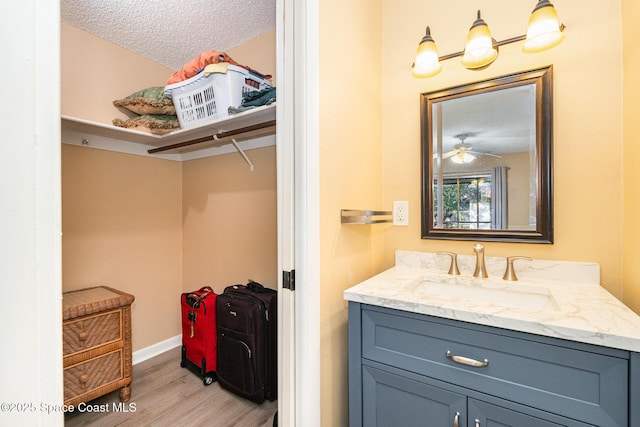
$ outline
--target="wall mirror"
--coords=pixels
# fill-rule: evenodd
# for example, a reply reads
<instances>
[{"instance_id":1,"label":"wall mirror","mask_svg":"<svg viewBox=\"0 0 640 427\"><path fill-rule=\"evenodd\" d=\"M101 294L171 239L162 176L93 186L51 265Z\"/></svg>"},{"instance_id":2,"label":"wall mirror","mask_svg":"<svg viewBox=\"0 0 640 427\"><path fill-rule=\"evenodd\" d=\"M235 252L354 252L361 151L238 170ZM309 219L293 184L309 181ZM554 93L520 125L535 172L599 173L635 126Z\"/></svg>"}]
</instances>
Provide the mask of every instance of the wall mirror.
<instances>
[{"instance_id":1,"label":"wall mirror","mask_svg":"<svg viewBox=\"0 0 640 427\"><path fill-rule=\"evenodd\" d=\"M421 94L422 239L490 240L542 243L553 243L552 155L552 66L499 77L488 80Z\"/></svg>"}]
</instances>

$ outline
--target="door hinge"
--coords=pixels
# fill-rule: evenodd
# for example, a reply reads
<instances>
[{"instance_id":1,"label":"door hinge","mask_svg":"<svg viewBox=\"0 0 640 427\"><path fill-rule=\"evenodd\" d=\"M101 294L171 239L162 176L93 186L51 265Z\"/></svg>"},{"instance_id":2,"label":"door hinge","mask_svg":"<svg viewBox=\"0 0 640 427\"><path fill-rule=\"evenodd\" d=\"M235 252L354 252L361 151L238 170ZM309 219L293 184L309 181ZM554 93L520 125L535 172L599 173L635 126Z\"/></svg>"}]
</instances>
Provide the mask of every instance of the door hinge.
<instances>
[{"instance_id":1,"label":"door hinge","mask_svg":"<svg viewBox=\"0 0 640 427\"><path fill-rule=\"evenodd\" d=\"M283 287L284 289L288 289L292 291L295 291L295 270L290 270L292 271L283 271Z\"/></svg>"}]
</instances>

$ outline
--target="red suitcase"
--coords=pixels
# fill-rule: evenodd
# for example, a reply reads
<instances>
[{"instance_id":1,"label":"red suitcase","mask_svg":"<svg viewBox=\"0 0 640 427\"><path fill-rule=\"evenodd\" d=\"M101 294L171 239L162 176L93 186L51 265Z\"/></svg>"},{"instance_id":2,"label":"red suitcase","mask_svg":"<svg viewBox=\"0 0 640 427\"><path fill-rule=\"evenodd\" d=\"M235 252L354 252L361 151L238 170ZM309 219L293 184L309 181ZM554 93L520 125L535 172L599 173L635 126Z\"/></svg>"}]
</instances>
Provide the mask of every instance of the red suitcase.
<instances>
[{"instance_id":1,"label":"red suitcase","mask_svg":"<svg viewBox=\"0 0 640 427\"><path fill-rule=\"evenodd\" d=\"M195 291L181 294L182 328L182 348L181 367L188 368L203 379L204 385L211 385L217 378L217 341L216 318L216 303L217 295L211 287L207 286Z\"/></svg>"}]
</instances>

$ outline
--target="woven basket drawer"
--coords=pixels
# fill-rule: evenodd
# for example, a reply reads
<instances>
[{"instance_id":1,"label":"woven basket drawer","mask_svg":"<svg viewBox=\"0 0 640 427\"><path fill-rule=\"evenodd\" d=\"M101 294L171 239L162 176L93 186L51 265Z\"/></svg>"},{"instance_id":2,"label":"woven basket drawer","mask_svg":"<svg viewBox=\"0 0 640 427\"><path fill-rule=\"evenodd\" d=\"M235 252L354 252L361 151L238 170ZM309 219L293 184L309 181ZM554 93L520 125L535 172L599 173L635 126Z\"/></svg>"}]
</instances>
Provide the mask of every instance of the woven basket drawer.
<instances>
[{"instance_id":1,"label":"woven basket drawer","mask_svg":"<svg viewBox=\"0 0 640 427\"><path fill-rule=\"evenodd\" d=\"M123 379L122 358L122 351L119 350L114 352L108 353L100 357L69 367L64 370L64 397L65 401L79 395L86 394L96 389L108 384Z\"/></svg>"},{"instance_id":2,"label":"woven basket drawer","mask_svg":"<svg viewBox=\"0 0 640 427\"><path fill-rule=\"evenodd\" d=\"M89 350L96 347L120 340L122 339L121 334L121 310L114 311L87 317L76 320L64 322L63 327L63 354L65 357L75 353Z\"/></svg>"}]
</instances>

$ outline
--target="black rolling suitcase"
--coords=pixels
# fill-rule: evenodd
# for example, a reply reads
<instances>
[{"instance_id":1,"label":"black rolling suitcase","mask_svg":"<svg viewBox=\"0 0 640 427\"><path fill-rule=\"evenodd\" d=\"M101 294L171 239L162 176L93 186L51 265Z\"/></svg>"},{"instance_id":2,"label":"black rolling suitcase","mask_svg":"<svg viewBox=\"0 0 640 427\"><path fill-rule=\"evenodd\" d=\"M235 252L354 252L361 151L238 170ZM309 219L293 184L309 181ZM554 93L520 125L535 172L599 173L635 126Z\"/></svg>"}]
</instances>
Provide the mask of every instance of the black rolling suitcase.
<instances>
[{"instance_id":1,"label":"black rolling suitcase","mask_svg":"<svg viewBox=\"0 0 640 427\"><path fill-rule=\"evenodd\" d=\"M216 302L217 312L218 355L217 370L218 381L221 387L247 399L260 403L266 399L275 400L277 396L277 291L264 287L258 283L251 281L246 285L236 285L227 287L218 297Z\"/></svg>"}]
</instances>

